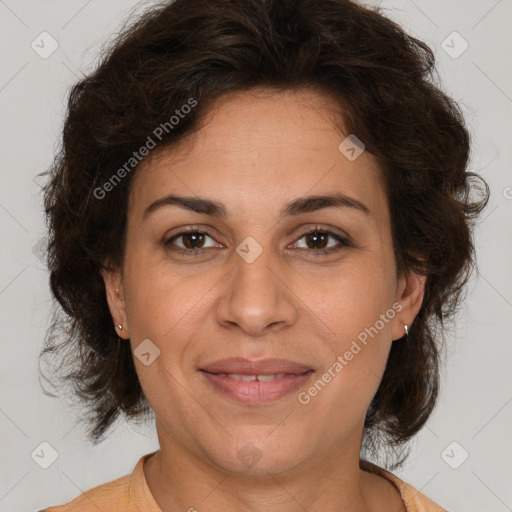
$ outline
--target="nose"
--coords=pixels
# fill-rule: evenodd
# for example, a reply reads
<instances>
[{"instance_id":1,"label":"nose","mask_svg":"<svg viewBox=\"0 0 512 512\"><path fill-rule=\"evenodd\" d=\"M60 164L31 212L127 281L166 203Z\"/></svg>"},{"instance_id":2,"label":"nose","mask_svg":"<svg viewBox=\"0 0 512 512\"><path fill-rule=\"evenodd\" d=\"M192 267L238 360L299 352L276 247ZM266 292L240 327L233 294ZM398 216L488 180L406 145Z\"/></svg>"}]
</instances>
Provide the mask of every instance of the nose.
<instances>
[{"instance_id":1,"label":"nose","mask_svg":"<svg viewBox=\"0 0 512 512\"><path fill-rule=\"evenodd\" d=\"M280 262L272 255L270 250L264 250L254 261L250 262L237 254L234 255L233 267L223 282L217 308L217 321L223 325L232 328L236 327L240 328L247 334L254 337L264 336L267 331L291 326L297 321L298 311L298 300L292 290L291 284L287 278L288 272L284 262Z\"/></svg>"}]
</instances>

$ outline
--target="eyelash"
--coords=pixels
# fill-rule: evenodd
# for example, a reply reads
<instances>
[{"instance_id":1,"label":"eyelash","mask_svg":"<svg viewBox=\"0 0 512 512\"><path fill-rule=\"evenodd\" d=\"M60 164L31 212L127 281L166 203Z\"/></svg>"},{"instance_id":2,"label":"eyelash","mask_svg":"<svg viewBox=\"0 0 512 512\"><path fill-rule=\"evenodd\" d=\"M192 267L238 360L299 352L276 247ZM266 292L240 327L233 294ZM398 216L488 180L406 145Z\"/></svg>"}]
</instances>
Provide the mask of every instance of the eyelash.
<instances>
[{"instance_id":1,"label":"eyelash","mask_svg":"<svg viewBox=\"0 0 512 512\"><path fill-rule=\"evenodd\" d=\"M301 234L297 241L308 235L317 234L324 234L330 236L342 244L334 248L326 249L299 249L309 251L313 256L327 255L336 253L347 247L353 247L349 240L349 239L327 229L324 229L317 225L314 229L307 230ZM164 246L175 253L182 255L187 255L200 256L206 251L213 248L201 249L192 249L170 248L170 243L186 234L197 234L206 235L213 239L213 238L209 233L192 228L190 230L181 232L164 241Z\"/></svg>"}]
</instances>

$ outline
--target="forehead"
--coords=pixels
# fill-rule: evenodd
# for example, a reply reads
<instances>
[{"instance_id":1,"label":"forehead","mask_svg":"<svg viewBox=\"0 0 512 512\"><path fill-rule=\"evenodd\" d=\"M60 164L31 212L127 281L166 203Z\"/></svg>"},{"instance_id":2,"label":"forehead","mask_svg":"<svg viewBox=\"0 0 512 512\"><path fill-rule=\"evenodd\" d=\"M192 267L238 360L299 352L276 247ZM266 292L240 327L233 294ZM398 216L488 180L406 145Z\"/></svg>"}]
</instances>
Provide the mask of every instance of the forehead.
<instances>
[{"instance_id":1,"label":"forehead","mask_svg":"<svg viewBox=\"0 0 512 512\"><path fill-rule=\"evenodd\" d=\"M238 204L243 209L262 201L269 205L281 206L288 198L313 194L318 195L338 191L358 198L377 214L386 206L382 174L373 156L364 150L355 160L349 160L339 147L349 134L342 130L342 105L328 95L308 90L291 90L279 92L264 90L229 93L217 100L202 119L199 129L185 139L177 146L158 151L140 164L132 189L130 210L136 209L139 216L142 208L166 193L218 197L225 203Z\"/></svg>"}]
</instances>

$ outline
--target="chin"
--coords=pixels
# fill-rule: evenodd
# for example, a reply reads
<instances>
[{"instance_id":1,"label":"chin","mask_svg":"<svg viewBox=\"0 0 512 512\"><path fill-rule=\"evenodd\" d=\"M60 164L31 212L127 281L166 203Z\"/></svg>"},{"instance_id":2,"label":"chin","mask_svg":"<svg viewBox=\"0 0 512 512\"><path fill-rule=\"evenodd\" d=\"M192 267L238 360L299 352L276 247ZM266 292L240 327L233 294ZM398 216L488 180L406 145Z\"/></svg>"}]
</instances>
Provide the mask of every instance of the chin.
<instances>
[{"instance_id":1,"label":"chin","mask_svg":"<svg viewBox=\"0 0 512 512\"><path fill-rule=\"evenodd\" d=\"M210 456L213 461L225 471L240 475L257 477L256 476L268 477L268 473L275 474L287 471L297 466L302 461L302 457L298 458L299 450L298 446L285 446L278 437L272 440L265 438L271 430L267 430L265 434L260 437L254 436L240 436L239 440L233 443L228 451L225 446L219 447L210 451Z\"/></svg>"}]
</instances>

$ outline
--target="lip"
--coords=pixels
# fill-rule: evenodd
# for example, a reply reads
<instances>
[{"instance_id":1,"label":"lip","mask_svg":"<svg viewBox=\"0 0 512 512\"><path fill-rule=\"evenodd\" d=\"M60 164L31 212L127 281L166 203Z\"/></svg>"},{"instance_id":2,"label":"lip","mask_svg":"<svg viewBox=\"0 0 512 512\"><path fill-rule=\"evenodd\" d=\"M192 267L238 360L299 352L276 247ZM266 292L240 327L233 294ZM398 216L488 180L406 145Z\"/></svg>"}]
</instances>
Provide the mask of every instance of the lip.
<instances>
[{"instance_id":1,"label":"lip","mask_svg":"<svg viewBox=\"0 0 512 512\"><path fill-rule=\"evenodd\" d=\"M252 361L242 358L232 358L215 361L200 368L200 372L215 389L230 398L247 405L256 405L271 402L284 397L297 390L315 373L312 368L292 361L280 359L268 359L257 361ZM237 380L225 374L258 375L265 375L282 374L279 378L269 381L249 381Z\"/></svg>"}]
</instances>

